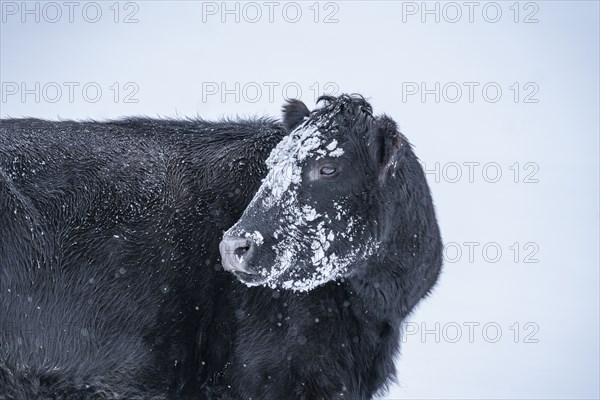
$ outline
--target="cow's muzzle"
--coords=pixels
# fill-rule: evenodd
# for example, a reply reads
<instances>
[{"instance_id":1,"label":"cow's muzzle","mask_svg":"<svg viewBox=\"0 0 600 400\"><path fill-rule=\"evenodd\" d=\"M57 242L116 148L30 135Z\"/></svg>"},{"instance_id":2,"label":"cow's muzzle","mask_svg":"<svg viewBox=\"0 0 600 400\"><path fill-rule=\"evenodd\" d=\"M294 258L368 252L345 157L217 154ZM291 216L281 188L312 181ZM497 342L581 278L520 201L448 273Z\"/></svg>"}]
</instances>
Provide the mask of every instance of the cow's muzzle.
<instances>
[{"instance_id":1,"label":"cow's muzzle","mask_svg":"<svg viewBox=\"0 0 600 400\"><path fill-rule=\"evenodd\" d=\"M226 271L236 271L249 274L251 273L248 268L249 262L255 252L256 246L254 242L251 238L244 238L232 236L224 236L219 246L223 266Z\"/></svg>"}]
</instances>

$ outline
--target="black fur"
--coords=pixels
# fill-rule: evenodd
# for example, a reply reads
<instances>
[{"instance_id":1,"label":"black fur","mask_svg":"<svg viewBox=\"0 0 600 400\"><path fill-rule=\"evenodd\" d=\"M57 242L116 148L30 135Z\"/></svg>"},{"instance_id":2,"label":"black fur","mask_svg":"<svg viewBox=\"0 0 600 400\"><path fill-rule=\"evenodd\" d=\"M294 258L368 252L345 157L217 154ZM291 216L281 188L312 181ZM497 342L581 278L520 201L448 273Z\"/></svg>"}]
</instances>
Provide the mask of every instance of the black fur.
<instances>
[{"instance_id":1,"label":"black fur","mask_svg":"<svg viewBox=\"0 0 600 400\"><path fill-rule=\"evenodd\" d=\"M422 171L405 138L397 133L402 142L388 141L390 123L372 116L370 104L354 95L323 99L340 123L359 132L372 132L378 126L382 127L376 139L347 135L363 152L354 161L367 171L352 182L377 191L354 200L378 222L378 235L385 239L381 250L353 275L301 293L262 287L247 287L219 266L218 244L222 233L239 219L267 173L264 162L273 147L307 115L298 101L287 104L283 125L268 119L217 122L134 119L105 122L53 122L30 119L0 121L0 394L0 399L178 399L367 399L394 379L394 358L398 351L401 321L436 282L441 263L441 243L429 191ZM375 150L380 164L390 166L383 183L378 181L382 166L368 157L370 141L383 148ZM396 163L387 164L386 156L397 158ZM379 182L378 190L365 179Z\"/></svg>"},{"instance_id":2,"label":"black fur","mask_svg":"<svg viewBox=\"0 0 600 400\"><path fill-rule=\"evenodd\" d=\"M233 294L244 289L231 275L219 269L218 243L222 232L238 218L256 190L265 171L264 158L285 133L279 123L266 119L217 123L140 119L106 122L53 122L31 119L1 120L0 126L0 399L44 399L99 398L144 399L182 396L187 391L197 399L203 387L213 387L228 360L234 327Z\"/></svg>"}]
</instances>

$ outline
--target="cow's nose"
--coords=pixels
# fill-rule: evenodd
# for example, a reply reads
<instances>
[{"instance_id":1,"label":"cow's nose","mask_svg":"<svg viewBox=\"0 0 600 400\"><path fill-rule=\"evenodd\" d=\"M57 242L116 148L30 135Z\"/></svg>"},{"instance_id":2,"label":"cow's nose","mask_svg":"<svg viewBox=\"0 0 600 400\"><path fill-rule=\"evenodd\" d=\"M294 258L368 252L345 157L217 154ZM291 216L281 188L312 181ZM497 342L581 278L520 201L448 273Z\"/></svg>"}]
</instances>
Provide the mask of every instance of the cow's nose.
<instances>
[{"instance_id":1,"label":"cow's nose","mask_svg":"<svg viewBox=\"0 0 600 400\"><path fill-rule=\"evenodd\" d=\"M237 271L249 273L247 269L248 263L255 250L255 245L252 239L230 236L224 236L219 246L223 266L225 270L232 271Z\"/></svg>"}]
</instances>

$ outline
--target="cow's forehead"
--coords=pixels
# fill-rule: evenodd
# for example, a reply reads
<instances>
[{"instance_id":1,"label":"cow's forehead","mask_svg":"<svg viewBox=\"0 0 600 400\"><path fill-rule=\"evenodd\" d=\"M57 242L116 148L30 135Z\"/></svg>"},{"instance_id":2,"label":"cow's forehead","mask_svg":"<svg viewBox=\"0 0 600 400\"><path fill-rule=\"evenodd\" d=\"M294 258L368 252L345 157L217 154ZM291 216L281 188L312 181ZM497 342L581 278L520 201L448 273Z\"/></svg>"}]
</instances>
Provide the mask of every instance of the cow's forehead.
<instances>
[{"instance_id":1,"label":"cow's forehead","mask_svg":"<svg viewBox=\"0 0 600 400\"><path fill-rule=\"evenodd\" d=\"M309 157L315 155L318 157L328 156L333 157L337 157L343 154L342 150L337 139L336 131L331 128L325 130L321 124L314 123L310 120L307 120L282 140L274 149L271 153L266 162L269 168L274 168L281 165L290 164L299 165Z\"/></svg>"}]
</instances>

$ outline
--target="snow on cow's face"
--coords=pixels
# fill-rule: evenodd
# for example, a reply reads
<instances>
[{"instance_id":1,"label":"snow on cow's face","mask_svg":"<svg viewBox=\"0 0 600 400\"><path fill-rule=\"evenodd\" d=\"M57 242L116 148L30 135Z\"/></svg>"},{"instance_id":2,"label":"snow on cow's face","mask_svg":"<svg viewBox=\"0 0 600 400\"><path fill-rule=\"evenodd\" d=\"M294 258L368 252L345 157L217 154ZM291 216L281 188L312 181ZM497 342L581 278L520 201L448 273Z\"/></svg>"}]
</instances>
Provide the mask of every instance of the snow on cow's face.
<instances>
[{"instance_id":1,"label":"snow on cow's face","mask_svg":"<svg viewBox=\"0 0 600 400\"><path fill-rule=\"evenodd\" d=\"M377 250L378 244L376 233L377 216L373 189L377 182L377 173L370 160L367 145L367 135L370 128L369 115L361 115L361 123L355 124L352 119L340 118L340 110L332 106L327 111L307 118L275 147L267 160L268 172L258 191L238 222L226 232L225 236L250 239L253 243L252 257L243 261L244 255L239 256L239 261L245 264L245 272L234 271L237 277L248 285L266 285L270 287L306 291L325 283L349 275Z\"/></svg>"}]
</instances>

